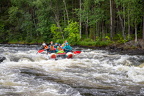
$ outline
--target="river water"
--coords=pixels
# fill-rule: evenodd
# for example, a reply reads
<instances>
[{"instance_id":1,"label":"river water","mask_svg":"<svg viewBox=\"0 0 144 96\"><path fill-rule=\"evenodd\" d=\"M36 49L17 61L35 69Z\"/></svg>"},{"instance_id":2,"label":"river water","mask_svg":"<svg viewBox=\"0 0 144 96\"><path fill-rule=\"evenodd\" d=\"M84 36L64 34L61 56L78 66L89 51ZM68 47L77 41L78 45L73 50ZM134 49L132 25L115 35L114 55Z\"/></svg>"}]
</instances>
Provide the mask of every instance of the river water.
<instances>
[{"instance_id":1,"label":"river water","mask_svg":"<svg viewBox=\"0 0 144 96\"><path fill-rule=\"evenodd\" d=\"M20 45L14 44L10 45L2 44L0 46L0 55L6 57L6 60L0 63L0 96L144 96L144 55L122 55L115 53L110 53L105 50L95 50L75 47L74 50L82 50L81 54L73 56L73 59L61 59L56 60L52 59L49 59L48 55L44 52L40 54L37 51L39 47L38 45Z\"/></svg>"}]
</instances>

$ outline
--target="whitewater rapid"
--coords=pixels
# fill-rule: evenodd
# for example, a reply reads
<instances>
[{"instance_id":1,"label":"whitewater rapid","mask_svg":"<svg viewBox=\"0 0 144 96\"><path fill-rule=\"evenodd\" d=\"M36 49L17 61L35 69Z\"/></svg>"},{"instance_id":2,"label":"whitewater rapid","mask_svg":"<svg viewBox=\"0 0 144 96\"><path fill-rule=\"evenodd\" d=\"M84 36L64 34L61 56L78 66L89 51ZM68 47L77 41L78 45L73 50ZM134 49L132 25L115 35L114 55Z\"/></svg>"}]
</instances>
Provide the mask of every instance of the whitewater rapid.
<instances>
[{"instance_id":1,"label":"whitewater rapid","mask_svg":"<svg viewBox=\"0 0 144 96\"><path fill-rule=\"evenodd\" d=\"M0 47L1 56L7 57L5 58L7 59L0 63L0 96L143 96L144 92L144 55L128 55L112 54L105 50L95 50L76 47L75 46L74 50L82 50L81 54L75 56L71 59L61 59L61 58L57 60L49 58L46 52L41 53L37 53L39 45L7 45L1 44Z\"/></svg>"}]
</instances>

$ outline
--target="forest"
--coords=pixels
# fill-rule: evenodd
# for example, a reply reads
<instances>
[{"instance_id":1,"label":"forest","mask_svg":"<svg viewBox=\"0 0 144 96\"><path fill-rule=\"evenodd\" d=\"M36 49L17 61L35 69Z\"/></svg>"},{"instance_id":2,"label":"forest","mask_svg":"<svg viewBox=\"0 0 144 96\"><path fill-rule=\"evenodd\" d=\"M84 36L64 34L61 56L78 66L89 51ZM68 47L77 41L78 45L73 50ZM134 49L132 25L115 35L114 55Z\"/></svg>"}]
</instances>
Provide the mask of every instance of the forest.
<instances>
[{"instance_id":1,"label":"forest","mask_svg":"<svg viewBox=\"0 0 144 96\"><path fill-rule=\"evenodd\" d=\"M73 45L99 46L103 46L108 45L114 42L123 43L134 39L136 43L138 39L144 39L144 0L1 0L0 7L0 43L9 43L32 44L38 44L44 42L42 41L48 42L52 41L62 43L65 39Z\"/></svg>"}]
</instances>

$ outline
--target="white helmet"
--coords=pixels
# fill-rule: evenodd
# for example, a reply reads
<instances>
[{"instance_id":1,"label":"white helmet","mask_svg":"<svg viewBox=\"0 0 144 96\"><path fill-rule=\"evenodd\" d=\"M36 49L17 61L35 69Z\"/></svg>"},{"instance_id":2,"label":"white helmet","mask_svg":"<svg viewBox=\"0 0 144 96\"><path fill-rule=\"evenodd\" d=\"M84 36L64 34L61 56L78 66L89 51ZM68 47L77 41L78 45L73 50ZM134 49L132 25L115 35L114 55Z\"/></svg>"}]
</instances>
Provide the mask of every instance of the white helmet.
<instances>
[{"instance_id":1,"label":"white helmet","mask_svg":"<svg viewBox=\"0 0 144 96\"><path fill-rule=\"evenodd\" d=\"M44 43L41 45L45 46L47 44Z\"/></svg>"}]
</instances>

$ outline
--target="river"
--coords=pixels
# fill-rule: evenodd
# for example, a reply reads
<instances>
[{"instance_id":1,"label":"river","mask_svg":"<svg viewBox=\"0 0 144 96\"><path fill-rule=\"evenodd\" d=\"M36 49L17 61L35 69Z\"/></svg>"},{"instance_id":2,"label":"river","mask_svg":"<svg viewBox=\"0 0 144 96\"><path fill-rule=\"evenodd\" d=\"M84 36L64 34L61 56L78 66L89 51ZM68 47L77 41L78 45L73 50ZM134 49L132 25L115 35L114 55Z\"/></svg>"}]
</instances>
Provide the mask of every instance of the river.
<instances>
[{"instance_id":1,"label":"river","mask_svg":"<svg viewBox=\"0 0 144 96\"><path fill-rule=\"evenodd\" d=\"M74 50L82 50L81 54L75 56L71 59L60 59L56 60L48 58L46 52L40 53L42 54L36 52L40 46L38 45L24 45L10 44L12 45L4 44L0 44L0 55L6 57L6 60L0 63L0 96L144 96L144 55L122 55L115 53L111 53L105 50L97 50L75 47Z\"/></svg>"}]
</instances>

